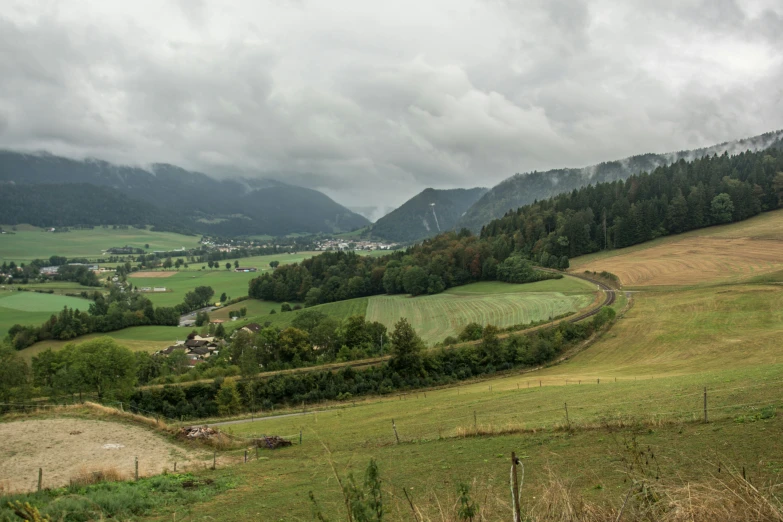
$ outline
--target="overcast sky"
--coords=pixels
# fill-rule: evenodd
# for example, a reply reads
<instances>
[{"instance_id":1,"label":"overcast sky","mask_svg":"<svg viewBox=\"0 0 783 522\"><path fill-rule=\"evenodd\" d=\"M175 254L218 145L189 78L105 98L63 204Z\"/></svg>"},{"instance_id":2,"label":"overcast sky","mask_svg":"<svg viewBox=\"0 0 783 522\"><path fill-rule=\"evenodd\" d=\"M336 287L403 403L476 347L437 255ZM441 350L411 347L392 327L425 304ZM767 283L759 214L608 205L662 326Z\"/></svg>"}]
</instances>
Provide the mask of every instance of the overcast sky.
<instances>
[{"instance_id":1,"label":"overcast sky","mask_svg":"<svg viewBox=\"0 0 783 522\"><path fill-rule=\"evenodd\" d=\"M320 189L347 206L396 206L427 186L445 188L493 185L516 172L589 164L645 152L682 150L783 128L783 3L779 0L634 0L596 1L428 0L381 2L372 0L178 1L74 0L70 1L0 0L0 148L49 151L75 157L91 156L129 164L167 162L217 175L237 173L271 177Z\"/></svg>"}]
</instances>

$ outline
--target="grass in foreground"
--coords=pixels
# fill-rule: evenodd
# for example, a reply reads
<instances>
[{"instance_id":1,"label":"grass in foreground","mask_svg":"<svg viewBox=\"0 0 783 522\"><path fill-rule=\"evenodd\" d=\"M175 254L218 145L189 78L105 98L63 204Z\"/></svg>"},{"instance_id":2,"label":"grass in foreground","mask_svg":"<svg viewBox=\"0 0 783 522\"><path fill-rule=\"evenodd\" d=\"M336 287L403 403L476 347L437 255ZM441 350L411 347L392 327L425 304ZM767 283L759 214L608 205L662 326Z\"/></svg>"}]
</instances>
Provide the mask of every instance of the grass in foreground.
<instances>
[{"instance_id":1,"label":"grass in foreground","mask_svg":"<svg viewBox=\"0 0 783 522\"><path fill-rule=\"evenodd\" d=\"M100 477L117 478L110 470L97 477L91 474L85 476L73 486L28 494L0 497L0 522L15 522L19 520L7 503L28 503L37 508L42 515L54 520L101 520L108 519L131 520L156 512L176 509L182 514L189 514L193 503L204 501L235 485L226 477L221 477L216 480L191 474L167 474L146 478L141 478L136 482L111 481L92 483Z\"/></svg>"}]
</instances>

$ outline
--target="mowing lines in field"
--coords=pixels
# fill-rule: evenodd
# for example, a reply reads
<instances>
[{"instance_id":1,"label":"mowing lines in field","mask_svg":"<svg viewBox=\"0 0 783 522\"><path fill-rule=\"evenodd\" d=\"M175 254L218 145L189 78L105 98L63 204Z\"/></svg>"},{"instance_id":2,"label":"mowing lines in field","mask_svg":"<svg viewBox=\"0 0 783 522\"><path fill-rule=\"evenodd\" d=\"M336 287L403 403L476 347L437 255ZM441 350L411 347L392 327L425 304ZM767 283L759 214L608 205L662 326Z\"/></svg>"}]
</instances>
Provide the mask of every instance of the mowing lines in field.
<instances>
[{"instance_id":1,"label":"mowing lines in field","mask_svg":"<svg viewBox=\"0 0 783 522\"><path fill-rule=\"evenodd\" d=\"M593 296L588 294L574 295L567 295L557 292L529 292L517 294L472 295L454 295L444 294L414 298L403 296L378 296L370 298L366 316L368 320L377 321L391 327L401 317L406 317L426 342L431 343L439 341L449 335L456 335L469 321L485 325L490 324L505 327L517 324L535 322L578 310L590 304Z\"/></svg>"}]
</instances>

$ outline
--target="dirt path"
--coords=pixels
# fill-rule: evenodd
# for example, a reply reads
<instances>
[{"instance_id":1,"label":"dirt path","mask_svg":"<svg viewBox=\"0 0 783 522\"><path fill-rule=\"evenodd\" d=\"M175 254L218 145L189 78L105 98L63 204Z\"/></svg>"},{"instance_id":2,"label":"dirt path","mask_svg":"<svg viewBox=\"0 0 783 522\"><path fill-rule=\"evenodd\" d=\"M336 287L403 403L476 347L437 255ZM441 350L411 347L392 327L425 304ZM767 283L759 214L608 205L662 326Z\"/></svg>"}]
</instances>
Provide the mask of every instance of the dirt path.
<instances>
[{"instance_id":1,"label":"dirt path","mask_svg":"<svg viewBox=\"0 0 783 522\"><path fill-rule=\"evenodd\" d=\"M139 476L161 473L164 469L172 469L175 461L180 469L187 464L199 461L199 455L171 443L161 436L147 429L123 423L69 418L32 420L0 423L0 492L33 490L37 487L38 469L43 468L43 488L63 486L78 475L101 470L115 470L126 478L132 478L134 471L134 458L139 457Z\"/></svg>"}]
</instances>

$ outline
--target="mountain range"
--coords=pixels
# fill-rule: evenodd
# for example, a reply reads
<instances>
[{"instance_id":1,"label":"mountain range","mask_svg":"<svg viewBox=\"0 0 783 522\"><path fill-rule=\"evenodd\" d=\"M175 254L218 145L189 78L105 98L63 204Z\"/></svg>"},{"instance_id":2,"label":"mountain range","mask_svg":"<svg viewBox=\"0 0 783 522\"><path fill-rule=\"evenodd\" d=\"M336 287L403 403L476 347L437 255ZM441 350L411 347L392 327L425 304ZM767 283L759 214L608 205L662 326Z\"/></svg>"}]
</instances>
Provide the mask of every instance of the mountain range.
<instances>
[{"instance_id":1,"label":"mountain range","mask_svg":"<svg viewBox=\"0 0 783 522\"><path fill-rule=\"evenodd\" d=\"M163 229L231 236L265 234L277 236L292 233L330 233L354 230L370 224L366 218L349 210L318 191L267 179L217 179L168 164L155 164L147 168L115 165L101 160L75 160L44 153L31 154L0 150L0 191L0 222L6 224L29 223L41 226L120 224L150 224Z\"/></svg>"},{"instance_id":2,"label":"mountain range","mask_svg":"<svg viewBox=\"0 0 783 522\"><path fill-rule=\"evenodd\" d=\"M484 188L440 190L427 188L390 213L379 219L372 227L372 236L398 242L410 242L420 240L454 228L460 218L488 189Z\"/></svg>"},{"instance_id":3,"label":"mountain range","mask_svg":"<svg viewBox=\"0 0 783 522\"><path fill-rule=\"evenodd\" d=\"M783 129L748 138L723 143L709 147L663 154L648 153L580 168L565 168L516 174L489 189L483 188L441 190L428 188L381 218L371 228L367 218L337 203L319 191L269 179L247 178L218 179L169 164L154 164L147 168L117 165L97 159L75 160L44 153L32 154L0 150L0 223L11 225L25 223L41 226L136 224L153 225L160 229L227 236L258 235L278 236L293 233L340 233L367 227L363 235L403 243L415 242L447 230L467 228L477 232L486 224L521 206L595 183L627 179L634 174L709 155L764 150L783 135ZM372 206L355 209L366 215L371 215Z\"/></svg>"}]
</instances>

